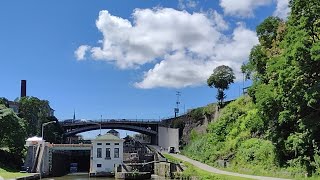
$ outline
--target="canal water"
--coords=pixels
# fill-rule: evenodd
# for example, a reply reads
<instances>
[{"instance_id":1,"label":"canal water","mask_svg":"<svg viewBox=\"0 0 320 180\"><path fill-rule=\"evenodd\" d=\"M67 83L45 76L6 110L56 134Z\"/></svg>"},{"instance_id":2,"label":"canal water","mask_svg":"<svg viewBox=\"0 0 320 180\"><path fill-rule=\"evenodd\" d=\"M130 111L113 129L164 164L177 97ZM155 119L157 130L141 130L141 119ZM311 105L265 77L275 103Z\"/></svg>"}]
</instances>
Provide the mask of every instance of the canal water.
<instances>
[{"instance_id":1,"label":"canal water","mask_svg":"<svg viewBox=\"0 0 320 180\"><path fill-rule=\"evenodd\" d=\"M85 174L71 174L60 177L55 177L45 178L42 180L115 180L115 178L109 177L89 177L89 175L84 173Z\"/></svg>"}]
</instances>

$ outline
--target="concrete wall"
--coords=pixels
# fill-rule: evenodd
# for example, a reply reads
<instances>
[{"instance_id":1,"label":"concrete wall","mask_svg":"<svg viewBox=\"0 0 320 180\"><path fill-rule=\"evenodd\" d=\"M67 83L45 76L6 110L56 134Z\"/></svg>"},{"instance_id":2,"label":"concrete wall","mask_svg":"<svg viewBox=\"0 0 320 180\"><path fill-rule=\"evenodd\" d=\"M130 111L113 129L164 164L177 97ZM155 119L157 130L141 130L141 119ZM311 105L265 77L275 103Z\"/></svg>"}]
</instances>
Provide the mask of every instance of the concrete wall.
<instances>
[{"instance_id":1,"label":"concrete wall","mask_svg":"<svg viewBox=\"0 0 320 180\"><path fill-rule=\"evenodd\" d=\"M176 151L179 150L179 129L170 128L164 127L160 127L159 125L158 130L158 145L165 149L166 150L170 147L175 147Z\"/></svg>"}]
</instances>

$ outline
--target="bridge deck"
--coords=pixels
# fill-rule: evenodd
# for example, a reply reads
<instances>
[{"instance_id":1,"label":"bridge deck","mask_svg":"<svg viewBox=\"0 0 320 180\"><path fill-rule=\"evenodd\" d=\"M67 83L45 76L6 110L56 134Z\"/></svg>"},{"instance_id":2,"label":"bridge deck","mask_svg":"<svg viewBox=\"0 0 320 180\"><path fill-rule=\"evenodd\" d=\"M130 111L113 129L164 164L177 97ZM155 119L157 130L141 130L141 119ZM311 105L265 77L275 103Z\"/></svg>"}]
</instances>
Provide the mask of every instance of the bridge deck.
<instances>
[{"instance_id":1,"label":"bridge deck","mask_svg":"<svg viewBox=\"0 0 320 180\"><path fill-rule=\"evenodd\" d=\"M153 119L103 119L101 120L69 120L59 121L59 123L63 126L81 125L84 124L95 124L99 123L100 124L117 123L137 124L161 124L161 121Z\"/></svg>"}]
</instances>

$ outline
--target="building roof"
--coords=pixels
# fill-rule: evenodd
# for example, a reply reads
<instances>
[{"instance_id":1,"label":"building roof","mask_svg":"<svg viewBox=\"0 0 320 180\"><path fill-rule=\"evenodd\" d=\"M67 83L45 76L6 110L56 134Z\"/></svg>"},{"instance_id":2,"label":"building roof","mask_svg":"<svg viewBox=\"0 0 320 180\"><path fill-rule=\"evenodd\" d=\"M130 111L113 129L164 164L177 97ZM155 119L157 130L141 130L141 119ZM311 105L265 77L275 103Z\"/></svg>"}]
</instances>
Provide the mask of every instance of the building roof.
<instances>
[{"instance_id":1,"label":"building roof","mask_svg":"<svg viewBox=\"0 0 320 180\"><path fill-rule=\"evenodd\" d=\"M14 105L19 106L19 102L12 101L8 101L9 106L10 105Z\"/></svg>"},{"instance_id":2,"label":"building roof","mask_svg":"<svg viewBox=\"0 0 320 180\"><path fill-rule=\"evenodd\" d=\"M27 141L43 141L43 138L41 137L33 136L35 137L31 137L26 140Z\"/></svg>"},{"instance_id":3,"label":"building roof","mask_svg":"<svg viewBox=\"0 0 320 180\"><path fill-rule=\"evenodd\" d=\"M108 133L119 133L119 132L113 129L112 129L107 132Z\"/></svg>"},{"instance_id":4,"label":"building roof","mask_svg":"<svg viewBox=\"0 0 320 180\"><path fill-rule=\"evenodd\" d=\"M107 134L99 136L95 139L93 140L96 141L124 141L124 140L119 138L119 137L112 135L114 134L107 133Z\"/></svg>"}]
</instances>

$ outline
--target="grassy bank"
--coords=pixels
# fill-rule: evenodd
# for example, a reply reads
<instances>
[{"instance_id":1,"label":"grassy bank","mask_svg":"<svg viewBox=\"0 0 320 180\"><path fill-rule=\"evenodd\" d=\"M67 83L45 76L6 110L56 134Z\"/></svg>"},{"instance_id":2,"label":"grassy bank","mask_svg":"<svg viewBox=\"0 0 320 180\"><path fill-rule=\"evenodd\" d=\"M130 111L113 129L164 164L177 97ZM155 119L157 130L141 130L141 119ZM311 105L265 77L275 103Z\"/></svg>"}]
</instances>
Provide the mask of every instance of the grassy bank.
<instances>
[{"instance_id":1,"label":"grassy bank","mask_svg":"<svg viewBox=\"0 0 320 180\"><path fill-rule=\"evenodd\" d=\"M203 170L187 162L182 161L170 155L166 154L163 155L169 160L169 161L177 163L182 163L187 169L182 173L182 177L185 178L197 177L198 178L202 180L242 180L246 180L249 178L245 178L233 176L224 175L216 174Z\"/></svg>"},{"instance_id":2,"label":"grassy bank","mask_svg":"<svg viewBox=\"0 0 320 180\"><path fill-rule=\"evenodd\" d=\"M4 178L5 179L10 179L17 178L29 175L29 173L24 173L16 172L3 168L0 167L0 177Z\"/></svg>"}]
</instances>

